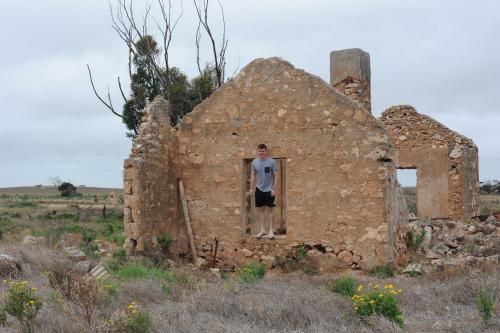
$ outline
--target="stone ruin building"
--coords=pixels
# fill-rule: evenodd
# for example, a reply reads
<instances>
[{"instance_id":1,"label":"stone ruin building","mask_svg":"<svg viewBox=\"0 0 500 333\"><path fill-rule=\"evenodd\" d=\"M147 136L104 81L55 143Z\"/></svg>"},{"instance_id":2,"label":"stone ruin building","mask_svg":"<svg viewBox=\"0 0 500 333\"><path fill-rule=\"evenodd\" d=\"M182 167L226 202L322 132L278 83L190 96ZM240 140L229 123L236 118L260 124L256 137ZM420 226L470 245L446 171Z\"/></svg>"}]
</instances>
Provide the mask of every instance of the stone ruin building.
<instances>
[{"instance_id":1,"label":"stone ruin building","mask_svg":"<svg viewBox=\"0 0 500 333\"><path fill-rule=\"evenodd\" d=\"M471 140L451 130L428 116L420 114L411 106L405 105L388 108L382 115L380 119L388 131L395 153L395 161L398 168L417 169L417 216L434 219L438 218L466 222L479 214L479 198L478 149Z\"/></svg>"},{"instance_id":2,"label":"stone ruin building","mask_svg":"<svg viewBox=\"0 0 500 333\"><path fill-rule=\"evenodd\" d=\"M138 136L134 141L131 154L124 164L124 220L127 239L125 246L129 252L146 252L154 249L157 237L167 233L175 239L171 252L189 254L189 233L185 223L178 182L182 180L197 256L222 264L240 264L249 260L268 260L299 244L308 244L322 254L322 264L365 269L396 260L404 255L408 212L402 191L397 181L397 168L418 168L418 212L430 217L466 219L478 214L478 200L477 149L471 141L409 107L392 107L377 120L371 113L370 88L370 65L368 53L358 49L331 52L331 84L278 58L256 59L199 105L174 128L169 125L169 102L159 97L146 107ZM270 149L270 154L278 163L280 175L277 189L275 223L278 235L275 240L257 240L254 236L258 222L253 202L244 196L249 187L250 163L256 155L256 145L266 143Z\"/></svg>"}]
</instances>

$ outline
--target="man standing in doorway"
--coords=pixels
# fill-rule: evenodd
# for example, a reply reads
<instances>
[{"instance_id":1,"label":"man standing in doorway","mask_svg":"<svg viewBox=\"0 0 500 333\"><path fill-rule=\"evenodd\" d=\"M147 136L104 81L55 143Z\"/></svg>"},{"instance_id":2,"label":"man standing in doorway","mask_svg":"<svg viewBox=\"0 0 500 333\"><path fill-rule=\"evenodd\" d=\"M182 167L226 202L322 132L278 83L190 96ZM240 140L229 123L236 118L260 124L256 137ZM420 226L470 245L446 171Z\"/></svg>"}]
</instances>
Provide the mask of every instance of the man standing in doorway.
<instances>
[{"instance_id":1,"label":"man standing in doorway","mask_svg":"<svg viewBox=\"0 0 500 333\"><path fill-rule=\"evenodd\" d=\"M257 151L258 158L254 159L251 164L251 170L250 189L246 195L251 196L255 187L255 205L259 211L260 232L255 236L260 239L265 233L264 221L266 211L268 212L269 224L270 222L268 238L273 239L275 238L274 231L274 213L276 190L276 185L278 181L277 170L277 165L275 160L268 156L268 151L265 144L258 144Z\"/></svg>"}]
</instances>

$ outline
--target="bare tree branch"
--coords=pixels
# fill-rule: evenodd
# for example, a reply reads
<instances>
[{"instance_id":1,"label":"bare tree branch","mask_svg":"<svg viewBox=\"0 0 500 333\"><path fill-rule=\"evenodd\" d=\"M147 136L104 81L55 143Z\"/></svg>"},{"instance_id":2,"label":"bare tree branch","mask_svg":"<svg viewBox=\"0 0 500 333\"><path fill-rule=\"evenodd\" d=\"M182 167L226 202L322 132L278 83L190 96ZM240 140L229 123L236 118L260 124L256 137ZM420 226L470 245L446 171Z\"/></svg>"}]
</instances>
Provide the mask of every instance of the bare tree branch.
<instances>
[{"instance_id":1,"label":"bare tree branch","mask_svg":"<svg viewBox=\"0 0 500 333\"><path fill-rule=\"evenodd\" d=\"M112 103L109 91L109 86L108 89L107 96L108 102L105 101L98 93L95 87L90 67L87 63L87 66L90 80L94 93L96 96L101 102L103 104L114 114L119 117L123 119L123 115L120 114L115 111Z\"/></svg>"},{"instance_id":2,"label":"bare tree branch","mask_svg":"<svg viewBox=\"0 0 500 333\"><path fill-rule=\"evenodd\" d=\"M200 47L201 33L200 28L201 30L201 24L199 21L198 24L196 34L196 40L195 38L197 56L196 58L198 70L200 75L202 75L202 71L200 61Z\"/></svg>"},{"instance_id":3,"label":"bare tree branch","mask_svg":"<svg viewBox=\"0 0 500 333\"><path fill-rule=\"evenodd\" d=\"M152 6L148 3L146 7L146 12L143 18L141 29L137 25L133 8L133 1L130 0L127 5L127 0L118 0L117 9L115 14L110 4L110 10L113 28L131 51L136 56L137 52L148 59L148 66L152 72L156 73L155 77L159 80L161 85L160 90L165 91L168 85L161 70L161 66L155 56L150 53L143 50L137 45L136 40L142 40L148 33L147 27L149 14ZM153 45L147 45L151 47Z\"/></svg>"},{"instance_id":4,"label":"bare tree branch","mask_svg":"<svg viewBox=\"0 0 500 333\"><path fill-rule=\"evenodd\" d=\"M220 2L219 3L221 10L222 19L223 27L223 35L221 45L219 50L217 50L217 45L208 21L208 8L209 0L193 0L200 25L203 27L209 38L211 45L213 56L214 63L214 67L216 72L217 84L219 88L224 83L225 75L225 64L226 66L225 54L228 44L228 42L225 36L225 20L223 8ZM199 52L199 42L198 31L197 34L197 52Z\"/></svg>"},{"instance_id":5,"label":"bare tree branch","mask_svg":"<svg viewBox=\"0 0 500 333\"><path fill-rule=\"evenodd\" d=\"M123 91L120 79L120 77L117 78L117 79L120 92L123 98L125 103L129 102L128 101Z\"/></svg>"}]
</instances>

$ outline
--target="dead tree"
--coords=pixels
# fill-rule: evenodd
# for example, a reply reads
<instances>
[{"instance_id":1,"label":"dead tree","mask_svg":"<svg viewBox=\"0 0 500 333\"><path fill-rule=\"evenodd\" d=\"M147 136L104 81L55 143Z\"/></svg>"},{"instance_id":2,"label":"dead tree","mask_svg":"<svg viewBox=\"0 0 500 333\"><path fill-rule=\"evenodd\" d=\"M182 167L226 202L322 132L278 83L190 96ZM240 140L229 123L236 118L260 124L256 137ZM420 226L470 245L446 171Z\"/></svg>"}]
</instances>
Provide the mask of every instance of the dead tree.
<instances>
[{"instance_id":1,"label":"dead tree","mask_svg":"<svg viewBox=\"0 0 500 333\"><path fill-rule=\"evenodd\" d=\"M124 103L124 110L121 112L114 107L108 86L106 94L100 94L95 86L91 68L87 65L91 85L95 95L101 103L115 115L121 118L128 128L134 131L129 135L133 137L138 134L138 126L142 110L147 102L159 94L164 95L167 99L175 101L176 97L170 88L179 80L179 69L172 66L169 57L169 52L172 42L174 31L183 14L182 1L179 15L173 15L172 0L156 0L160 14L160 21L151 16L151 3L147 4L143 15L139 17L134 10L133 0L117 0L116 8L110 4L112 27L128 49L128 68L132 91L131 95L128 99L122 87L121 79L117 76L117 84ZM198 19L198 26L196 34L196 59L201 78L206 80L208 75L212 83L208 93L199 94L199 98L195 100L190 100L188 112L198 103L223 84L225 80L226 52L228 44L223 6L218 2L222 17L223 30L221 45L217 46L213 31L209 24L208 19L209 0L193 0ZM152 83L151 93L138 99L133 96L133 77L139 73L136 58L147 59L139 63L144 66L148 77ZM200 43L203 29L206 33L211 44L213 61L208 63L203 71L200 62ZM170 116L174 125L186 112L184 104L179 101L179 111L173 106ZM157 48L157 44L148 28L152 20L161 37L161 47ZM135 117L130 117L131 113Z\"/></svg>"},{"instance_id":2,"label":"dead tree","mask_svg":"<svg viewBox=\"0 0 500 333\"><path fill-rule=\"evenodd\" d=\"M200 52L201 28L203 27L210 41L213 59L213 66L215 70L217 82L217 87L220 87L225 81L226 57L226 52L228 45L228 41L226 38L226 25L223 7L219 0L218 2L221 12L222 21L223 27L222 40L219 47L218 47L208 21L208 17L209 0L193 0L198 18L198 25L196 33L197 65L200 75L202 75L202 71L200 61Z\"/></svg>"},{"instance_id":3,"label":"dead tree","mask_svg":"<svg viewBox=\"0 0 500 333\"><path fill-rule=\"evenodd\" d=\"M172 2L169 0L166 4L164 0L157 0L161 15L160 21L153 18L156 26L162 37L162 51L160 55L156 56L144 51L145 50L136 43L140 40L147 41L148 39L143 37L149 36L148 28L150 19L151 5L149 2L146 6L145 13L139 21L134 11L133 0L118 0L115 10L110 2L110 11L112 23L112 27L120 38L125 44L128 50L128 67L130 79L133 75L132 62L134 56L143 56L149 59L147 64L149 71L154 73L155 83L157 85L156 90L168 94L170 68L169 59L169 49L171 45L173 33L179 21L183 14L182 1L180 14L172 19ZM90 82L95 95L114 115L123 118L122 114L117 111L113 105L108 86L106 97L102 97L98 92L95 86L90 66L87 64ZM119 90L125 103L128 101L123 90L120 78L118 76L117 81Z\"/></svg>"}]
</instances>

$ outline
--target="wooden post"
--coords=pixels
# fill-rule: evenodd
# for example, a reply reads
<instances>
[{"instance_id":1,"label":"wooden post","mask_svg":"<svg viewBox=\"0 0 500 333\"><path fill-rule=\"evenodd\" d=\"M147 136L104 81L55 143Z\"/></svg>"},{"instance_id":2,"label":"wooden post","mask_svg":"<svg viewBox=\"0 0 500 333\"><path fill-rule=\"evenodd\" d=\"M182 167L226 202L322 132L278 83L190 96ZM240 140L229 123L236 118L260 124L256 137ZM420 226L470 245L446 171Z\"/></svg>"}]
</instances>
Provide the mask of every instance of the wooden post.
<instances>
[{"instance_id":1,"label":"wooden post","mask_svg":"<svg viewBox=\"0 0 500 333\"><path fill-rule=\"evenodd\" d=\"M191 224L188 212L188 208L186 199L185 194L183 183L181 179L178 180L180 198L181 200L184 218L186 226L188 236L194 264L198 266L199 264L197 253L194 241L193 233L192 231Z\"/></svg>"}]
</instances>

